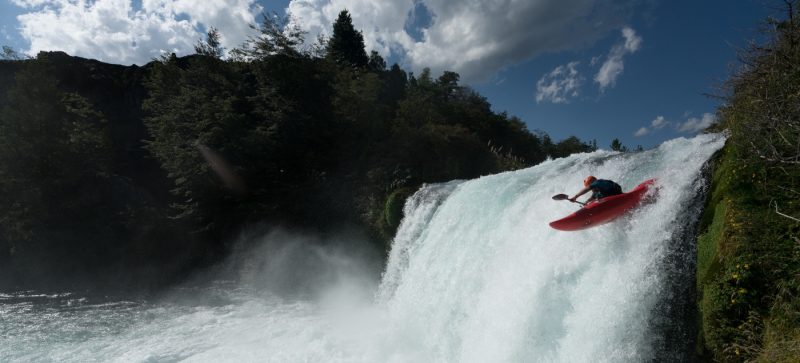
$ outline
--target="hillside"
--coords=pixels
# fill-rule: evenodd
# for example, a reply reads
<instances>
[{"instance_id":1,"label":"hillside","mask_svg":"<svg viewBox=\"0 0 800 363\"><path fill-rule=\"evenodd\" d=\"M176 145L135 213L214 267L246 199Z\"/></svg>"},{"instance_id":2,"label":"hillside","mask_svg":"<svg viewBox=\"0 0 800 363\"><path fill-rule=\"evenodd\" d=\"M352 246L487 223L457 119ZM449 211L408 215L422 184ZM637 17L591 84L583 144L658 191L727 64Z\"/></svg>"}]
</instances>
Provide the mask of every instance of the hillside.
<instances>
[{"instance_id":1,"label":"hillside","mask_svg":"<svg viewBox=\"0 0 800 363\"><path fill-rule=\"evenodd\" d=\"M766 44L754 44L742 52L742 66L726 84L726 102L720 109L721 122L718 128L728 130L730 136L723 152L719 155L703 220L704 233L699 237L697 275L700 345L698 349L707 359L722 362L800 362L800 197L800 80L800 27L797 21L797 9L788 7L785 20L769 20Z\"/></svg>"},{"instance_id":2,"label":"hillside","mask_svg":"<svg viewBox=\"0 0 800 363\"><path fill-rule=\"evenodd\" d=\"M331 39L324 52L300 52L294 49L295 39L274 32L274 24L263 23L260 36L228 59L221 59L215 32L196 47L198 54L185 57L168 56L142 67L111 65L58 52L42 52L33 60L0 61L0 79L11 85L0 98L0 267L0 285L22 287L70 284L76 281L104 285L148 286L168 283L224 257L242 230L276 225L324 234L352 229L372 240L376 249L385 251L400 219L404 199L422 184L470 178L533 165L549 158L590 150L595 147L574 137L555 143L543 132L531 133L519 118L494 112L485 98L459 82L459 74L446 71L436 79L427 69L416 76L386 63L374 52L368 57L360 37L343 11L339 29L351 29Z\"/></svg>"}]
</instances>

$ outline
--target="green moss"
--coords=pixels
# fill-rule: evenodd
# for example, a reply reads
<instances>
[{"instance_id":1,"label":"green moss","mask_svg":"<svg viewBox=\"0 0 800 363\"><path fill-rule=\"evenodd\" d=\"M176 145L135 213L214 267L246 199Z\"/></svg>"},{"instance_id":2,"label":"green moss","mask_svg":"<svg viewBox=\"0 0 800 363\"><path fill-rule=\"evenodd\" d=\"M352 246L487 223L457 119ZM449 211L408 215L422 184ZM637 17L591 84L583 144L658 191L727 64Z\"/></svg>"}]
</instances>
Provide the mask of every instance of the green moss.
<instances>
[{"instance_id":1,"label":"green moss","mask_svg":"<svg viewBox=\"0 0 800 363\"><path fill-rule=\"evenodd\" d=\"M404 187L398 189L391 193L387 199L384 210L384 221L388 229L392 231L392 236L394 231L398 228L403 216L403 209L406 199L414 193L413 189L408 187Z\"/></svg>"},{"instance_id":2,"label":"green moss","mask_svg":"<svg viewBox=\"0 0 800 363\"><path fill-rule=\"evenodd\" d=\"M717 257L718 249L717 245L722 239L725 230L724 219L727 209L727 205L724 201L720 201L713 210L713 220L708 228L707 232L699 236L697 244L697 280L698 288L708 282L706 277L712 276L719 270L720 266Z\"/></svg>"},{"instance_id":3,"label":"green moss","mask_svg":"<svg viewBox=\"0 0 800 363\"><path fill-rule=\"evenodd\" d=\"M697 243L698 333L699 353L708 359L721 362L800 362L800 253L800 224L775 214L773 202L780 201L787 212L793 209L791 193L774 186L786 185L784 177L748 160L746 153L735 143L729 143L716 161L712 184ZM780 173L798 175L798 170L785 169Z\"/></svg>"}]
</instances>

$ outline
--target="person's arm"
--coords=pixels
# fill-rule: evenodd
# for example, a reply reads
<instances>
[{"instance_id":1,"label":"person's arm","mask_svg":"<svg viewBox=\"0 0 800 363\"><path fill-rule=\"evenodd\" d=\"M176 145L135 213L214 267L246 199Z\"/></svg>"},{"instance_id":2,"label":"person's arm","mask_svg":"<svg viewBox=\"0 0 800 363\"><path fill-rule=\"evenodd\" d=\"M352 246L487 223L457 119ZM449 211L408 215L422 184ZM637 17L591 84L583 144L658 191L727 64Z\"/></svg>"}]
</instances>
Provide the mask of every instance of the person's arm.
<instances>
[{"instance_id":1,"label":"person's arm","mask_svg":"<svg viewBox=\"0 0 800 363\"><path fill-rule=\"evenodd\" d=\"M577 198L590 191L591 189L589 185L578 192L576 195L568 199L572 202L575 202Z\"/></svg>"}]
</instances>

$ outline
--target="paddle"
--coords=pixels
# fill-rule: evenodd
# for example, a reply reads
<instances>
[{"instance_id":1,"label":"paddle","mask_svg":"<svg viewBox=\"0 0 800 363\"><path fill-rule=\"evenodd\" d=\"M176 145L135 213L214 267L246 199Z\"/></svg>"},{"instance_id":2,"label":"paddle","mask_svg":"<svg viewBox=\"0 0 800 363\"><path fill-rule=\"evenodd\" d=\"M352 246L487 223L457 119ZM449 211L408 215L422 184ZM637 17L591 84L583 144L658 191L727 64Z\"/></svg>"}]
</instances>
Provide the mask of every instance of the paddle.
<instances>
[{"instance_id":1,"label":"paddle","mask_svg":"<svg viewBox=\"0 0 800 363\"><path fill-rule=\"evenodd\" d=\"M568 195L564 194L558 194L554 196L551 198L554 200L569 200L569 199ZM577 203L581 205L585 205L586 204L578 201L573 201L571 202Z\"/></svg>"}]
</instances>

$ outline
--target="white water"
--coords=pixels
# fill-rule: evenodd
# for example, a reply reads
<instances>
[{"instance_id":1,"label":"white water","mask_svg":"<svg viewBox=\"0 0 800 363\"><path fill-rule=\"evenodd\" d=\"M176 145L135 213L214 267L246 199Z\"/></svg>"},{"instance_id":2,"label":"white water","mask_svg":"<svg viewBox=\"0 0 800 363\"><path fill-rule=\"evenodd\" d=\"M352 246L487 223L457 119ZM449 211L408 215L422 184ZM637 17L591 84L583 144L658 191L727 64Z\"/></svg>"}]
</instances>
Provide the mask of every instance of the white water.
<instances>
[{"instance_id":1,"label":"white water","mask_svg":"<svg viewBox=\"0 0 800 363\"><path fill-rule=\"evenodd\" d=\"M178 289L168 296L154 301L114 301L74 295L0 294L0 361L68 361L171 362L175 361L344 362L636 362L666 359L681 352L663 351L661 328L679 317L663 316L665 302L677 299L670 287L670 275L691 279L692 258L675 259L675 244L691 243L682 238L696 213L691 201L704 186L700 168L725 141L721 135L704 135L689 139L675 139L647 152L623 154L602 151L549 161L532 168L460 182L426 186L409 200L383 276L368 248L354 248L352 241L329 241L322 248L312 238L279 231L260 237L262 248L248 251L228 268L236 274L218 273L215 283L199 288ZM549 198L558 193L574 193L588 174L617 181L626 191L647 178L659 178L657 202L639 208L633 216L582 232L559 232L546 224L575 210L574 204Z\"/></svg>"}]
</instances>

